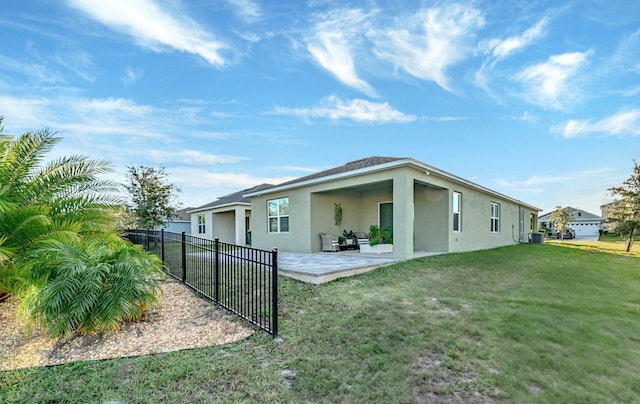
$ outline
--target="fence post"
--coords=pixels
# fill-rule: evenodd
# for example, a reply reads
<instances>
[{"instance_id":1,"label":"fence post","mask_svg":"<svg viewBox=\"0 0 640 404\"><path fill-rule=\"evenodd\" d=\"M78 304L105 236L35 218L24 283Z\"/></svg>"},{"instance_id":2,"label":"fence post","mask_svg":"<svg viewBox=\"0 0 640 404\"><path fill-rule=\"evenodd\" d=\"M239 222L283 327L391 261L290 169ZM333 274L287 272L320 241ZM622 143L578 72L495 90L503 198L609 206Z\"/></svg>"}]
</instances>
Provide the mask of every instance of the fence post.
<instances>
[{"instance_id":1,"label":"fence post","mask_svg":"<svg viewBox=\"0 0 640 404\"><path fill-rule=\"evenodd\" d=\"M145 244L146 248L146 251L150 251L150 240L149 242L150 236L150 232L148 228L147 228L145 232L146 236Z\"/></svg>"},{"instance_id":2,"label":"fence post","mask_svg":"<svg viewBox=\"0 0 640 404\"><path fill-rule=\"evenodd\" d=\"M278 273L278 252L277 248L273 248L272 253L272 261L271 265L272 271L272 311L272 334L273 338L276 338L278 333Z\"/></svg>"},{"instance_id":3,"label":"fence post","mask_svg":"<svg viewBox=\"0 0 640 404\"><path fill-rule=\"evenodd\" d=\"M182 282L186 284L186 233L183 231L181 235L182 242L181 244L182 250L181 254L182 268Z\"/></svg>"},{"instance_id":4,"label":"fence post","mask_svg":"<svg viewBox=\"0 0 640 404\"><path fill-rule=\"evenodd\" d=\"M215 249L214 262L215 278L215 282L214 289L215 287L214 298L217 304L220 302L219 296L220 284L220 249L219 251L220 245L219 238L215 238Z\"/></svg>"},{"instance_id":5,"label":"fence post","mask_svg":"<svg viewBox=\"0 0 640 404\"><path fill-rule=\"evenodd\" d=\"M164 264L165 261L165 252L164 237L164 233L165 233L164 229L165 228L161 229L161 259Z\"/></svg>"}]
</instances>

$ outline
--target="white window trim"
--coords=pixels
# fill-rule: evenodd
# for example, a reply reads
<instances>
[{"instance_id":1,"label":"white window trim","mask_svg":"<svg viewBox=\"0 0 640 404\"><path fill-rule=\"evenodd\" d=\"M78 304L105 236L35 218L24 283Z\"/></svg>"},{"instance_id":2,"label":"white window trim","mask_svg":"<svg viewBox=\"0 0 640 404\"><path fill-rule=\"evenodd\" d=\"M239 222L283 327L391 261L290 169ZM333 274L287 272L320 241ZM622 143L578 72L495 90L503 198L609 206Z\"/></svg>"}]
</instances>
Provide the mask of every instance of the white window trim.
<instances>
[{"instance_id":1,"label":"white window trim","mask_svg":"<svg viewBox=\"0 0 640 404\"><path fill-rule=\"evenodd\" d=\"M452 197L452 216L453 220L454 220L452 224L454 233L458 233L462 232L462 193L454 191ZM457 219L458 230L455 229L455 219L457 213ZM454 203L456 194L458 197L458 202L457 207L455 203Z\"/></svg>"},{"instance_id":2,"label":"white window trim","mask_svg":"<svg viewBox=\"0 0 640 404\"><path fill-rule=\"evenodd\" d=\"M206 215L202 214L201 214L197 216L198 218L198 234L205 234L206 232Z\"/></svg>"},{"instance_id":3,"label":"white window trim","mask_svg":"<svg viewBox=\"0 0 640 404\"><path fill-rule=\"evenodd\" d=\"M289 218L290 214L282 215L279 214L279 208L281 201L286 199L288 204L289 200L289 197L282 197L278 198L267 200L267 230L269 234L285 234L290 232L288 231L281 231L281 222L280 218L286 217ZM277 208L278 214L275 216L269 216L269 204L272 202L278 202L278 210ZM277 219L277 231L271 231L270 221L273 217Z\"/></svg>"},{"instance_id":4,"label":"white window trim","mask_svg":"<svg viewBox=\"0 0 640 404\"><path fill-rule=\"evenodd\" d=\"M500 231L500 214L501 209L500 204L495 202L491 202L490 224L490 232L493 233L499 233ZM494 214L494 206L498 208L496 210L498 215L494 216ZM496 224L495 229L494 227L494 220Z\"/></svg>"}]
</instances>

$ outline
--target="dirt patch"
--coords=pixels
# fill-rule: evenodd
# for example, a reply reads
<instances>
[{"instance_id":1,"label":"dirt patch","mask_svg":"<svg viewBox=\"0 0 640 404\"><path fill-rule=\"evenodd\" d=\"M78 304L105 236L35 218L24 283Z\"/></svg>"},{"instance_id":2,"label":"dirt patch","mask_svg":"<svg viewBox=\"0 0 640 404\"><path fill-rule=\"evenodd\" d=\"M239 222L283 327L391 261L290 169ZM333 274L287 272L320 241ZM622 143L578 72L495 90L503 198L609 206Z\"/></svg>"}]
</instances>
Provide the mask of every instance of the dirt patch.
<instances>
[{"instance_id":1,"label":"dirt patch","mask_svg":"<svg viewBox=\"0 0 640 404\"><path fill-rule=\"evenodd\" d=\"M413 390L414 399L418 404L435 403L493 403L497 402L486 392L477 389L475 381L476 370L470 365L461 370L450 369L446 364L442 354L431 352L425 352L418 356L412 365L410 370L418 377L418 383Z\"/></svg>"},{"instance_id":2,"label":"dirt patch","mask_svg":"<svg viewBox=\"0 0 640 404\"><path fill-rule=\"evenodd\" d=\"M148 312L143 321L124 324L120 331L93 335L79 336L63 342L45 336L42 330L35 330L30 334L26 333L23 326L16 317L17 298L13 297L0 304L0 371L37 366L48 366L83 360L94 360L153 354L178 350L211 346L230 343L247 337L254 333L255 329L236 317L195 296L191 290L178 282L169 280L161 284L162 293L160 297L161 307Z\"/></svg>"}]
</instances>

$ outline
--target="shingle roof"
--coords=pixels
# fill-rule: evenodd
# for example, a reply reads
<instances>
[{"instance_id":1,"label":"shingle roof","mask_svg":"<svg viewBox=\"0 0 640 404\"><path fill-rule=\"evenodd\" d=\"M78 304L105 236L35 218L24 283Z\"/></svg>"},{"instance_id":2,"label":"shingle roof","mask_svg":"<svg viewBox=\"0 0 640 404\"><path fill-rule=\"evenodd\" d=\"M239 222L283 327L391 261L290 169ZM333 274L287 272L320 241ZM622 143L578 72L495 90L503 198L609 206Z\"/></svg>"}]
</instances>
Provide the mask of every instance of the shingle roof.
<instances>
[{"instance_id":1,"label":"shingle roof","mask_svg":"<svg viewBox=\"0 0 640 404\"><path fill-rule=\"evenodd\" d=\"M366 168L406 159L406 158L373 156L349 162L341 166L336 167L319 172L276 185L279 186L284 186L306 181L329 176Z\"/></svg>"},{"instance_id":2,"label":"shingle roof","mask_svg":"<svg viewBox=\"0 0 640 404\"><path fill-rule=\"evenodd\" d=\"M273 185L264 183L257 186L239 191L220 197L214 201L195 208L191 208L190 212L208 209L227 205L243 203L246 204L250 204L251 200L242 196L248 193L260 191L266 189L273 187Z\"/></svg>"},{"instance_id":3,"label":"shingle roof","mask_svg":"<svg viewBox=\"0 0 640 404\"><path fill-rule=\"evenodd\" d=\"M195 209L192 207L187 207L176 211L176 218L175 216L173 220L175 221L179 220L184 221L190 221L190 215L188 212L193 209Z\"/></svg>"}]
</instances>

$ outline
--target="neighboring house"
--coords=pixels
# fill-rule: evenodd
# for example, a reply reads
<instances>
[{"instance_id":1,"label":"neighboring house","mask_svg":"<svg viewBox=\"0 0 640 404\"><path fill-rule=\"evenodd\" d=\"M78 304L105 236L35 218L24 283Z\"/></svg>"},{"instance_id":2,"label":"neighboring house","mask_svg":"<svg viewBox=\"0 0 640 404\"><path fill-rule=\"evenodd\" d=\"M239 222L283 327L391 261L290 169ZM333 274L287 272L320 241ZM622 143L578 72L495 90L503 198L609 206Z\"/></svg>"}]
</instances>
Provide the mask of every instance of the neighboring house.
<instances>
[{"instance_id":1,"label":"neighboring house","mask_svg":"<svg viewBox=\"0 0 640 404\"><path fill-rule=\"evenodd\" d=\"M261 185L223 196L214 201L198 207L189 209L190 219L191 235L211 239L220 239L220 241L238 245L251 245L251 200L243 196L246 193L258 191L262 189L274 186L270 184L261 184Z\"/></svg>"},{"instance_id":2,"label":"neighboring house","mask_svg":"<svg viewBox=\"0 0 640 404\"><path fill-rule=\"evenodd\" d=\"M602 219L602 228L605 233L615 233L616 231L616 225L618 225L614 222L607 222L607 217L608 219L610 209L612 208L615 202L610 202L610 203L603 205L600 206Z\"/></svg>"},{"instance_id":3,"label":"neighboring house","mask_svg":"<svg viewBox=\"0 0 640 404\"><path fill-rule=\"evenodd\" d=\"M194 209L189 207L176 211L176 216L164 226L158 226L158 229L163 229L170 232L180 233L184 232L189 235L191 231L191 215L187 212L192 209Z\"/></svg>"},{"instance_id":4,"label":"neighboring house","mask_svg":"<svg viewBox=\"0 0 640 404\"><path fill-rule=\"evenodd\" d=\"M453 252L486 249L528 241L528 233L536 231L537 216L540 209L411 158L370 157L267 188L247 192L244 196L251 199L254 247L269 249L275 246L286 251L309 252L321 251L320 233L340 235L344 229L368 233L370 225L390 226L394 241L394 258L409 259L417 252ZM334 224L334 205L339 203L343 211L341 225Z\"/></svg>"},{"instance_id":5,"label":"neighboring house","mask_svg":"<svg viewBox=\"0 0 640 404\"><path fill-rule=\"evenodd\" d=\"M572 207L568 207L571 211L571 215L573 216L573 220L567 226L574 232L575 237L588 236L599 236L599 233L602 228L603 218L594 214L578 209ZM555 234L554 226L551 220L552 211L543 215L539 216L538 221L539 227L545 227Z\"/></svg>"}]
</instances>

